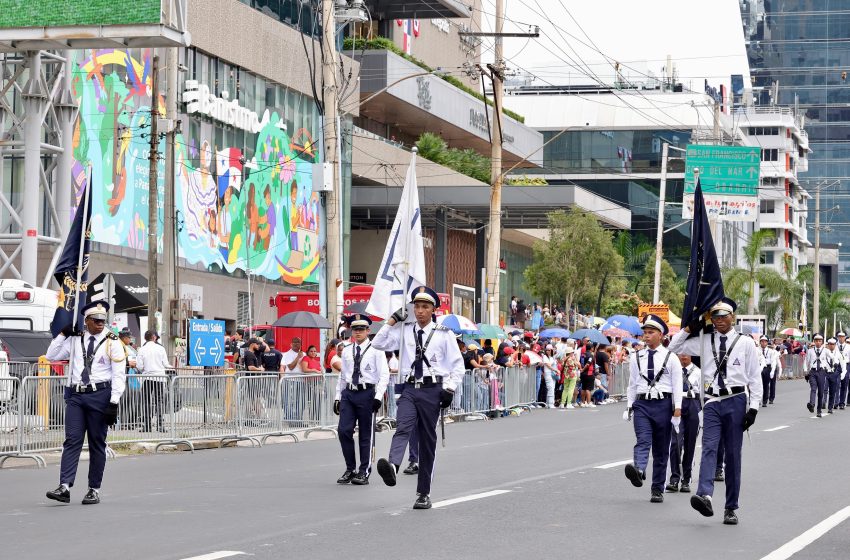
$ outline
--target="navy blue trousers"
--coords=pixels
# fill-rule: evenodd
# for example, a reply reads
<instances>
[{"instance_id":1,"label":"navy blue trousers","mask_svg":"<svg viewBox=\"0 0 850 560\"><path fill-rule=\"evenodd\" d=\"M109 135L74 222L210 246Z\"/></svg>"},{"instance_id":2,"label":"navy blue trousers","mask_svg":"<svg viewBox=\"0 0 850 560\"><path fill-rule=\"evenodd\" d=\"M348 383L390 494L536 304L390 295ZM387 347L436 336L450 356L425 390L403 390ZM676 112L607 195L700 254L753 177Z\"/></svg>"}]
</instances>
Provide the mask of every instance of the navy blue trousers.
<instances>
[{"instance_id":1,"label":"navy blue trousers","mask_svg":"<svg viewBox=\"0 0 850 560\"><path fill-rule=\"evenodd\" d=\"M369 475L371 470L371 442L373 425L373 412L372 407L375 396L375 388L366 390L352 391L346 388L341 392L338 432L341 447L347 470L360 472ZM354 436L355 424L358 428L358 437L360 456L360 464L358 470L355 455Z\"/></svg>"},{"instance_id":2,"label":"navy blue trousers","mask_svg":"<svg viewBox=\"0 0 850 560\"><path fill-rule=\"evenodd\" d=\"M634 447L634 464L640 471L645 471L647 467L650 449L653 457L652 489L663 491L669 455L672 426L671 422L673 411L672 399L668 397L663 399L643 400L638 400L633 403L633 424L636 437L636 443Z\"/></svg>"},{"instance_id":3,"label":"navy blue trousers","mask_svg":"<svg viewBox=\"0 0 850 560\"><path fill-rule=\"evenodd\" d=\"M838 405L843 406L848 402L848 388L850 385L850 374L847 374L843 380L840 380L839 399Z\"/></svg>"},{"instance_id":4,"label":"navy blue trousers","mask_svg":"<svg viewBox=\"0 0 850 560\"><path fill-rule=\"evenodd\" d=\"M826 384L826 374L825 370L812 370L810 373L809 384L810 382L810 399L809 401L814 407L815 403L815 398L817 395L817 412L821 412L824 407Z\"/></svg>"},{"instance_id":5,"label":"navy blue trousers","mask_svg":"<svg viewBox=\"0 0 850 560\"><path fill-rule=\"evenodd\" d=\"M840 381L840 373L836 372L826 374L826 380L828 388L828 395L827 406L830 411L838 405Z\"/></svg>"},{"instance_id":6,"label":"navy blue trousers","mask_svg":"<svg viewBox=\"0 0 850 560\"><path fill-rule=\"evenodd\" d=\"M762 368L761 377L763 387L762 398L762 406L764 406L768 403L770 391L771 380L770 375L771 371L772 371L770 367Z\"/></svg>"},{"instance_id":7,"label":"navy blue trousers","mask_svg":"<svg viewBox=\"0 0 850 560\"><path fill-rule=\"evenodd\" d=\"M88 484L90 488L100 489L106 462L106 442L108 427L103 418L103 414L110 401L111 391L109 387L90 393L78 393L67 387L64 394L65 406L65 437L61 459L60 484L67 484L70 488L74 485L80 454L87 435L90 459L89 463Z\"/></svg>"},{"instance_id":8,"label":"navy blue trousers","mask_svg":"<svg viewBox=\"0 0 850 560\"><path fill-rule=\"evenodd\" d=\"M765 394L769 394L768 400L771 404L774 401L776 392L776 385L778 377L778 371L774 369L774 374L772 378L770 378L769 383L769 391L767 386L763 388Z\"/></svg>"},{"instance_id":9,"label":"navy blue trousers","mask_svg":"<svg viewBox=\"0 0 850 560\"><path fill-rule=\"evenodd\" d=\"M737 509L740 490L741 474L741 460L743 437L743 422L747 405L747 395L742 393L713 402L707 403L704 408L703 421L702 453L697 494L705 496L712 496L714 491L714 479L718 456L718 449L722 443L724 449L726 498L725 509Z\"/></svg>"},{"instance_id":10,"label":"navy blue trousers","mask_svg":"<svg viewBox=\"0 0 850 560\"><path fill-rule=\"evenodd\" d=\"M413 447L412 436L415 432L418 439L419 470L418 475L417 494L430 494L436 452L437 434L437 422L439 418L441 384L416 389L412 384L406 384L398 401L397 418L397 428L392 440L388 461L394 465L401 465L404 456L404 452L409 443Z\"/></svg>"},{"instance_id":11,"label":"navy blue trousers","mask_svg":"<svg viewBox=\"0 0 850 560\"><path fill-rule=\"evenodd\" d=\"M692 476L692 468L699 427L699 405L698 398L683 398L681 412L681 421L678 435L674 432L671 439L670 451L671 483L686 482L690 483Z\"/></svg>"}]
</instances>

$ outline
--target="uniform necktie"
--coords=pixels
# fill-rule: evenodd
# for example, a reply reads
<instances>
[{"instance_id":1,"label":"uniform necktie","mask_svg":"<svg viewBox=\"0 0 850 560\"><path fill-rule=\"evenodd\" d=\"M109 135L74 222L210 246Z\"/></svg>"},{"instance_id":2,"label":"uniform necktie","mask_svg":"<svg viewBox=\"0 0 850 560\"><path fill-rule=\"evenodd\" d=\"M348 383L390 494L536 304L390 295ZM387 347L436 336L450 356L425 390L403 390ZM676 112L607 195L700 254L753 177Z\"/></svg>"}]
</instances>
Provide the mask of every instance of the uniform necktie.
<instances>
[{"instance_id":1,"label":"uniform necktie","mask_svg":"<svg viewBox=\"0 0 850 560\"><path fill-rule=\"evenodd\" d=\"M654 361L654 355L656 352L656 350L648 350L647 367L647 375L650 385L652 385L654 381L655 374Z\"/></svg>"},{"instance_id":2,"label":"uniform necktie","mask_svg":"<svg viewBox=\"0 0 850 560\"><path fill-rule=\"evenodd\" d=\"M423 340L424 330L420 329L417 334L417 353L416 358L414 362L414 367L415 379L421 379L423 376L423 365L424 355Z\"/></svg>"},{"instance_id":3,"label":"uniform necktie","mask_svg":"<svg viewBox=\"0 0 850 560\"><path fill-rule=\"evenodd\" d=\"M354 352L354 367L352 379L352 383L357 386L360 382L360 371L361 351L359 346L355 345Z\"/></svg>"},{"instance_id":4,"label":"uniform necktie","mask_svg":"<svg viewBox=\"0 0 850 560\"><path fill-rule=\"evenodd\" d=\"M95 336L90 336L88 345L87 349L86 362L91 363L95 349ZM82 372L81 379L83 385L88 385L90 382L90 375L89 368L84 363L84 367Z\"/></svg>"},{"instance_id":5,"label":"uniform necktie","mask_svg":"<svg viewBox=\"0 0 850 560\"><path fill-rule=\"evenodd\" d=\"M721 370L718 375L718 381L720 389L725 389L726 361L726 357L727 353L726 344L727 336L721 334L720 338L719 355L719 362L721 366Z\"/></svg>"}]
</instances>

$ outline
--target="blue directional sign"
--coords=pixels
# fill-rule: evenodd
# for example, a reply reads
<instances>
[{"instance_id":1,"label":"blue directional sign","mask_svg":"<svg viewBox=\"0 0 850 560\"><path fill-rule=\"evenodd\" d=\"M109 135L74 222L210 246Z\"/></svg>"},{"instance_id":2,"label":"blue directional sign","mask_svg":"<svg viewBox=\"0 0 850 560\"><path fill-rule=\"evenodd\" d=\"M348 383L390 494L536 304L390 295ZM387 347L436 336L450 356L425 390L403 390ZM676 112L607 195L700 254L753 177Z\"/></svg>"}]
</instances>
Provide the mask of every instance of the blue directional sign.
<instances>
[{"instance_id":1,"label":"blue directional sign","mask_svg":"<svg viewBox=\"0 0 850 560\"><path fill-rule=\"evenodd\" d=\"M189 320L188 355L188 363L192 366L219 367L224 365L225 322L214 320Z\"/></svg>"}]
</instances>

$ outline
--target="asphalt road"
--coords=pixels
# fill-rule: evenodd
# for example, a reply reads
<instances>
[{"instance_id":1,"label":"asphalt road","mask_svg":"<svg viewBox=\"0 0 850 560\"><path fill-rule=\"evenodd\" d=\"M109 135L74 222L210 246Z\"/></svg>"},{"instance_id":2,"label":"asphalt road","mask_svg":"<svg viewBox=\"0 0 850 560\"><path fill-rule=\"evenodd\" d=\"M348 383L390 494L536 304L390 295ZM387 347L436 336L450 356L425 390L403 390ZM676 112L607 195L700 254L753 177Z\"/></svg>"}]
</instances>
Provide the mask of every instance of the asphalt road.
<instances>
[{"instance_id":1,"label":"asphalt road","mask_svg":"<svg viewBox=\"0 0 850 560\"><path fill-rule=\"evenodd\" d=\"M588 410L538 410L522 416L489 421L456 423L447 427L448 447L439 450L432 499L438 502L480 496L467 501L448 502L430 511L412 511L416 478L400 475L400 485L388 489L376 474L369 487L338 486L334 482L344 469L337 441L331 440L153 456L124 457L108 462L101 505L80 506L85 487L75 486L69 506L48 501L43 493L57 485L58 467L0 470L2 540L0 558L148 560L227 557L336 559L381 558L542 558L569 557L593 559L788 559L788 542L800 549L792 558L843 559L850 558L850 482L846 474L850 460L850 409L816 420L804 409L809 387L800 380L779 382L777 404L761 410L748 442L746 438L739 527L723 526L721 515L706 519L690 508L688 495L667 494L664 504L650 504L648 485L637 490L624 477L622 463L631 457L634 436L630 425L622 421L623 403ZM387 453L390 434L379 434L379 455ZM723 484L719 482L714 505L722 514ZM837 512L844 512L819 530L808 531ZM87 465L82 463L78 480L84 485Z\"/></svg>"}]
</instances>

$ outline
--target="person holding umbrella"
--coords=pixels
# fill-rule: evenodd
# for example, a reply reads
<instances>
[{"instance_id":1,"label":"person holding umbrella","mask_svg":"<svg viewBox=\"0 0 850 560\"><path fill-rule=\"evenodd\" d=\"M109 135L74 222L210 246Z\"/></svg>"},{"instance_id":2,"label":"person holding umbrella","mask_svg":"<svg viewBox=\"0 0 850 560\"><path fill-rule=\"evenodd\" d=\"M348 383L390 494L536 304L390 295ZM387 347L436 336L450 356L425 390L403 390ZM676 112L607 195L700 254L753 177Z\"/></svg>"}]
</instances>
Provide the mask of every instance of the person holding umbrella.
<instances>
[{"instance_id":1,"label":"person holding umbrella","mask_svg":"<svg viewBox=\"0 0 850 560\"><path fill-rule=\"evenodd\" d=\"M352 331L352 343L344 347L342 354L342 370L340 374L333 407L334 413L339 416L338 433L346 468L342 476L337 480L338 484L368 485L371 471L371 453L374 430L375 415L381 407L383 396L389 382L389 372L388 363L383 352L373 348L368 338L370 326L372 322L369 316L364 314L356 314L346 318L346 324ZM357 469L353 433L357 425L360 454L360 463Z\"/></svg>"}]
</instances>

